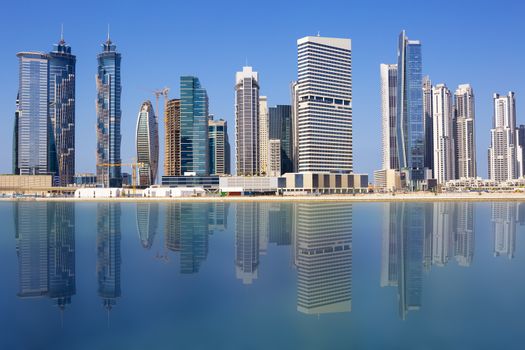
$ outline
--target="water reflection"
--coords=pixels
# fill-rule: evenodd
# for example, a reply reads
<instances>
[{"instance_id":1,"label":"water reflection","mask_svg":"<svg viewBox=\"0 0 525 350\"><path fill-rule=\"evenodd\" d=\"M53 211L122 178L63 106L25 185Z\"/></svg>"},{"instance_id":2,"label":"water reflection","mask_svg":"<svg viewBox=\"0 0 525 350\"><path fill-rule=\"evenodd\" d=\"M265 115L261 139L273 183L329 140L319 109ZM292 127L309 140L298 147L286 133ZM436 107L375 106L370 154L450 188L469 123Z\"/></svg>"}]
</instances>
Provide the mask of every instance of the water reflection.
<instances>
[{"instance_id":1,"label":"water reflection","mask_svg":"<svg viewBox=\"0 0 525 350\"><path fill-rule=\"evenodd\" d=\"M19 289L18 296L22 298L41 297L48 296L62 310L71 302L71 298L76 292L75 269L75 226L74 207L66 203L43 203L17 202L14 207L16 247L19 271Z\"/></svg>"},{"instance_id":2,"label":"water reflection","mask_svg":"<svg viewBox=\"0 0 525 350\"><path fill-rule=\"evenodd\" d=\"M98 295L102 298L102 302L108 313L116 304L117 298L121 297L121 207L120 203L97 203L97 266L98 288Z\"/></svg>"},{"instance_id":3,"label":"water reflection","mask_svg":"<svg viewBox=\"0 0 525 350\"><path fill-rule=\"evenodd\" d=\"M141 244L145 249L150 249L153 244L156 233L157 234L159 215L159 203L136 203L137 228Z\"/></svg>"},{"instance_id":4,"label":"water reflection","mask_svg":"<svg viewBox=\"0 0 525 350\"><path fill-rule=\"evenodd\" d=\"M295 206L295 243L294 247L295 255L295 264L297 268L297 311L308 314L315 314L351 311L352 254L352 205L347 204L315 203L300 203Z\"/></svg>"}]
</instances>

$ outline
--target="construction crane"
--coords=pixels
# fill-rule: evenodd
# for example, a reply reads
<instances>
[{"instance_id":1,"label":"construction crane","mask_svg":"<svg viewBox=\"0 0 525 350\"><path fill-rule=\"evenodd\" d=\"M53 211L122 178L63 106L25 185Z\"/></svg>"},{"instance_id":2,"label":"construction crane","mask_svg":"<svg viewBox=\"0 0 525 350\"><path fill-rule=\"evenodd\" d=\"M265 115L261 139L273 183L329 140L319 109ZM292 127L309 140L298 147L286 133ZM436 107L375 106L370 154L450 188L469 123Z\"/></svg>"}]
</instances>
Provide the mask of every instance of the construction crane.
<instances>
[{"instance_id":1,"label":"construction crane","mask_svg":"<svg viewBox=\"0 0 525 350\"><path fill-rule=\"evenodd\" d=\"M136 193L136 189L137 169L145 167L145 163L141 162L134 162L130 163L103 163L97 164L97 167L117 167L130 166L132 169L132 183L133 195L137 194Z\"/></svg>"},{"instance_id":2,"label":"construction crane","mask_svg":"<svg viewBox=\"0 0 525 350\"><path fill-rule=\"evenodd\" d=\"M165 88L154 90L153 92L156 98L156 115L160 114L159 107L159 102L160 96L164 96L164 102L165 106L168 99L168 93L170 89L167 87L163 87Z\"/></svg>"}]
</instances>

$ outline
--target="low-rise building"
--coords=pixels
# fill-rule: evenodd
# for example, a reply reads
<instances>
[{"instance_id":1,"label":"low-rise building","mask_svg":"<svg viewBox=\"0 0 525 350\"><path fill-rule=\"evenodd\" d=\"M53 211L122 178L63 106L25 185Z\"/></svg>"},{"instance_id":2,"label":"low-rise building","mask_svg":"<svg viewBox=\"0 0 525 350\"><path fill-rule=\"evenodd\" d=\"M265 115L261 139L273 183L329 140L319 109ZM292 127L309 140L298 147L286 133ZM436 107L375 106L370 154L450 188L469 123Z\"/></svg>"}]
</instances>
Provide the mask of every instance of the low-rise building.
<instances>
[{"instance_id":1,"label":"low-rise building","mask_svg":"<svg viewBox=\"0 0 525 350\"><path fill-rule=\"evenodd\" d=\"M162 186L171 187L195 187L202 188L206 190L219 190L219 176L162 176L161 182Z\"/></svg>"},{"instance_id":2,"label":"low-rise building","mask_svg":"<svg viewBox=\"0 0 525 350\"><path fill-rule=\"evenodd\" d=\"M80 188L75 190L74 197L77 198L115 198L122 197L125 193L122 188Z\"/></svg>"},{"instance_id":3,"label":"low-rise building","mask_svg":"<svg viewBox=\"0 0 525 350\"><path fill-rule=\"evenodd\" d=\"M386 192L394 191L399 190L402 188L400 172L394 169L382 169L374 172L374 186L376 190Z\"/></svg>"},{"instance_id":4,"label":"low-rise building","mask_svg":"<svg viewBox=\"0 0 525 350\"><path fill-rule=\"evenodd\" d=\"M203 188L193 187L177 187L173 188L161 186L152 186L145 189L142 193L142 197L166 198L179 197L194 197L205 196L206 192Z\"/></svg>"},{"instance_id":5,"label":"low-rise building","mask_svg":"<svg viewBox=\"0 0 525 350\"><path fill-rule=\"evenodd\" d=\"M97 183L97 178L96 174L90 173L81 173L79 174L75 174L74 179L74 185L80 187L96 187Z\"/></svg>"},{"instance_id":6,"label":"low-rise building","mask_svg":"<svg viewBox=\"0 0 525 350\"><path fill-rule=\"evenodd\" d=\"M284 187L281 191L290 191L325 194L340 194L362 192L368 192L368 174L351 174L341 173L319 172L301 172L299 173L287 173L283 175L285 179L286 183Z\"/></svg>"},{"instance_id":7,"label":"low-rise building","mask_svg":"<svg viewBox=\"0 0 525 350\"><path fill-rule=\"evenodd\" d=\"M0 175L0 189L3 190L12 190L10 191L33 189L50 189L53 185L53 175L12 175L8 174L6 175Z\"/></svg>"},{"instance_id":8,"label":"low-rise building","mask_svg":"<svg viewBox=\"0 0 525 350\"><path fill-rule=\"evenodd\" d=\"M221 177L219 180L219 187L222 191L223 188L233 188L242 189L244 194L253 194L257 193L261 194L268 193L276 193L278 189L284 187L284 181L279 181L280 178L276 177L252 176L231 176L229 177Z\"/></svg>"}]
</instances>

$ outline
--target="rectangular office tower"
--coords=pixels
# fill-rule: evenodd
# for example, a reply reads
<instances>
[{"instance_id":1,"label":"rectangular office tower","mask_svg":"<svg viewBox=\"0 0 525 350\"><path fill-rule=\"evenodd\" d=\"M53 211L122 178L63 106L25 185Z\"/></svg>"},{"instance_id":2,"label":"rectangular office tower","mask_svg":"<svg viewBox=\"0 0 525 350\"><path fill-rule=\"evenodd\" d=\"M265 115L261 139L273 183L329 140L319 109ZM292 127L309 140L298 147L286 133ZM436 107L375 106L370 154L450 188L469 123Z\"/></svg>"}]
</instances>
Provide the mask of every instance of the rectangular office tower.
<instances>
[{"instance_id":1,"label":"rectangular office tower","mask_svg":"<svg viewBox=\"0 0 525 350\"><path fill-rule=\"evenodd\" d=\"M381 64L380 67L381 89L381 101L382 123L382 152L383 156L382 165L382 169L399 169L399 163L397 151L397 134L396 130L397 116L397 98L397 75L398 73L397 64Z\"/></svg>"},{"instance_id":2,"label":"rectangular office tower","mask_svg":"<svg viewBox=\"0 0 525 350\"><path fill-rule=\"evenodd\" d=\"M96 126L97 132L97 183L102 186L107 187L122 187L121 162L121 107L120 103L121 97L121 76L120 72L121 60L121 54L116 51L116 45L113 44L108 35L106 42L102 46L102 52L98 54L97 58L98 64L98 70L96 78L97 88L97 122Z\"/></svg>"},{"instance_id":3,"label":"rectangular office tower","mask_svg":"<svg viewBox=\"0 0 525 350\"><path fill-rule=\"evenodd\" d=\"M456 129L455 139L456 163L456 178L475 178L477 173L476 168L475 123L475 116L474 95L473 90L469 84L463 84L458 86L457 90L455 91L454 98Z\"/></svg>"},{"instance_id":4,"label":"rectangular office tower","mask_svg":"<svg viewBox=\"0 0 525 350\"><path fill-rule=\"evenodd\" d=\"M16 167L21 175L35 175L52 174L54 170L53 152L51 151L53 137L49 120L49 55L38 52L21 52L16 55L19 59L19 87L18 112L16 136L18 140L17 150L18 154Z\"/></svg>"},{"instance_id":5,"label":"rectangular office tower","mask_svg":"<svg viewBox=\"0 0 525 350\"><path fill-rule=\"evenodd\" d=\"M227 122L221 119L217 120L214 120L213 116L209 116L208 123L209 149L210 155L209 157L210 163L209 167L211 175L223 175L230 174L230 148L227 129Z\"/></svg>"},{"instance_id":6,"label":"rectangular office tower","mask_svg":"<svg viewBox=\"0 0 525 350\"><path fill-rule=\"evenodd\" d=\"M398 86L397 99L397 139L399 163L401 171L404 173L407 186L412 189L417 189L425 178L424 163L425 144L424 140L425 136L423 108L422 69L422 60L421 45L420 41L414 40L409 40L405 31L402 31L399 37L398 56L398 77L397 82Z\"/></svg>"},{"instance_id":7,"label":"rectangular office tower","mask_svg":"<svg viewBox=\"0 0 525 350\"><path fill-rule=\"evenodd\" d=\"M298 172L311 171L352 172L353 168L352 133L352 101L351 40L343 38L333 38L314 36L308 36L298 40L298 79L294 94L296 101L294 120L296 126L298 162Z\"/></svg>"},{"instance_id":8,"label":"rectangular office tower","mask_svg":"<svg viewBox=\"0 0 525 350\"><path fill-rule=\"evenodd\" d=\"M204 176L209 175L208 126L208 98L206 90L202 88L198 78L191 76L182 76L180 79L180 91L181 95L180 104L180 121L181 125L180 129L181 141L181 174L192 173L199 176Z\"/></svg>"},{"instance_id":9,"label":"rectangular office tower","mask_svg":"<svg viewBox=\"0 0 525 350\"><path fill-rule=\"evenodd\" d=\"M237 175L246 176L255 176L260 175L260 145L259 138L260 134L259 121L259 110L260 106L258 73L253 71L251 67L243 67L242 71L236 73L235 98L236 144L236 167Z\"/></svg>"},{"instance_id":10,"label":"rectangular office tower","mask_svg":"<svg viewBox=\"0 0 525 350\"><path fill-rule=\"evenodd\" d=\"M513 92L509 92L507 96L501 96L495 93L493 97L494 106L493 127L491 130L491 144L488 151L489 168L488 171L490 179L500 182L517 178L516 135L516 119L515 98Z\"/></svg>"},{"instance_id":11,"label":"rectangular office tower","mask_svg":"<svg viewBox=\"0 0 525 350\"><path fill-rule=\"evenodd\" d=\"M180 146L181 139L180 120L180 99L171 99L166 102L164 123L165 127L164 171L164 176L181 176Z\"/></svg>"}]
</instances>

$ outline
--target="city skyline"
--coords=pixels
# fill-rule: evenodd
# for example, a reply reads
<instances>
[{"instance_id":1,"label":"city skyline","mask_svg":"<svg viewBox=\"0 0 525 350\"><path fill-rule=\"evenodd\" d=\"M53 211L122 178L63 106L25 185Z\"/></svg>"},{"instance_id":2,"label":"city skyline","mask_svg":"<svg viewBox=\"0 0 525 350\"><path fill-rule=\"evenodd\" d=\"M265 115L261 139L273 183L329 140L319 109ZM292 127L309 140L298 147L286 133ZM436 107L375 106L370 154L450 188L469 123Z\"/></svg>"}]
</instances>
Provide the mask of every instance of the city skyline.
<instances>
[{"instance_id":1,"label":"city skyline","mask_svg":"<svg viewBox=\"0 0 525 350\"><path fill-rule=\"evenodd\" d=\"M380 117L377 66L380 62L392 62L393 38L402 29L406 27L408 34L423 41L424 75L430 75L435 82L445 81L450 88L468 82L476 89L478 176L487 177L487 159L483 157L489 144L492 103L490 95L495 92L515 91L517 99L517 123L521 124L523 84L517 82L520 75L510 72L522 69L516 62L522 60L519 51L515 58L496 52L489 60L500 64L489 72L480 70L481 66L490 66L485 58L473 54L482 49L481 43L495 35L482 28L482 18L490 13L485 5L476 9L479 18L465 21L479 29L482 40L475 38L457 48L466 64L456 60L450 48L461 44L454 42L447 44L442 37L430 34L429 30L406 16L393 20L386 19L375 32L363 33L363 21L342 25L323 16L315 26L303 24L269 41L257 31L256 36L264 40L256 44L262 48L256 49L250 44L242 45L241 49L231 50L235 40L225 42L231 52L222 53L215 59L219 67L207 70L196 46L187 43L192 39L204 36L202 29L194 33L182 30L183 42L195 63L163 60L158 64L165 72L160 80L155 70L140 72L142 56L137 54L141 39L155 31L152 27L133 39L127 34L126 27L120 19L97 19L84 34L79 34L79 27L86 22L65 23L65 39L72 46L79 61L77 65L77 172L95 172L93 152L95 135L93 126L95 115L94 104L93 59L101 37L105 34L107 21L112 24L112 36L118 44L126 65L123 69L123 123L122 160L128 162L134 153L133 138L135 111L141 100L152 98L147 90L166 85L176 89L177 77L189 71L200 77L210 94L211 112L223 118L233 125L233 113L231 83L231 76L236 70L224 67L237 67L248 58L264 78L263 85L268 94L268 105L290 104L289 82L295 78L294 41L305 35L315 35L319 29L322 36L348 37L361 46L353 51L354 104L353 108L355 172L371 173L381 165L380 132L370 135L367 130L380 129ZM61 20L57 18L55 27L48 23L34 37L28 38L23 34L16 34L15 43L9 42L5 51L0 57L6 70L8 81L14 82L12 69L16 64L13 53L28 49L45 49L49 42L57 42ZM16 91L4 87L1 91L0 103L8 115L14 115ZM495 48L506 48L517 40L512 31L506 38L499 38ZM11 152L4 152L0 160L0 170L4 173L9 173ZM273 57L260 53L274 42L281 51ZM366 5L352 5L353 15L366 14L370 8ZM520 25L512 13L505 25L510 29L519 29ZM5 130L4 147L10 147L13 133ZM455 15L445 20L449 24L453 24L460 19ZM291 15L290 8L285 8L280 16ZM377 10L377 16L384 18L383 10ZM175 31L168 30L166 35L174 37ZM310 18L314 18L310 11L302 10ZM452 32L447 29L441 36L445 37ZM444 44L450 54L442 54ZM231 128L229 138L233 141ZM340 15L332 14L336 20ZM178 96L174 90L171 96ZM293 23L298 20L292 16ZM422 11L414 8L415 13ZM224 70L226 74L217 71Z\"/></svg>"}]
</instances>

